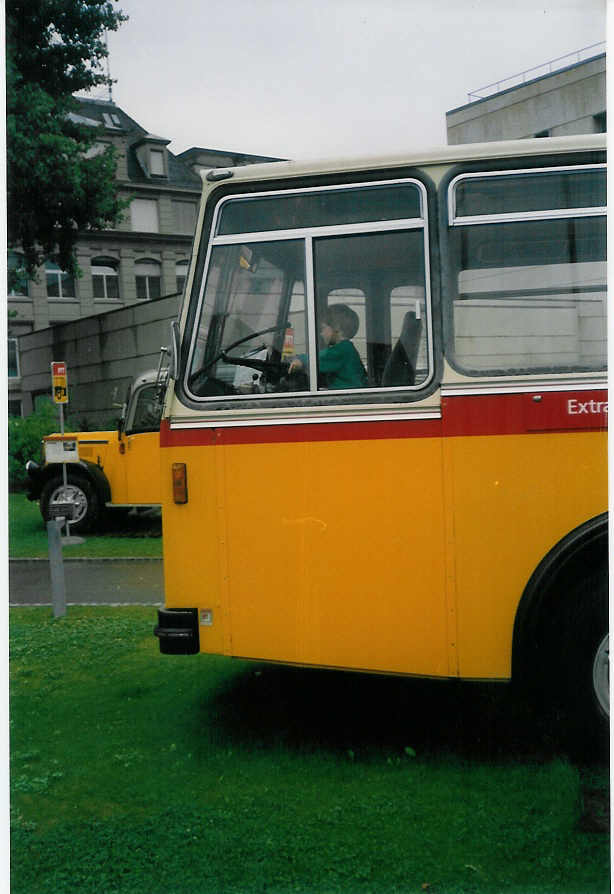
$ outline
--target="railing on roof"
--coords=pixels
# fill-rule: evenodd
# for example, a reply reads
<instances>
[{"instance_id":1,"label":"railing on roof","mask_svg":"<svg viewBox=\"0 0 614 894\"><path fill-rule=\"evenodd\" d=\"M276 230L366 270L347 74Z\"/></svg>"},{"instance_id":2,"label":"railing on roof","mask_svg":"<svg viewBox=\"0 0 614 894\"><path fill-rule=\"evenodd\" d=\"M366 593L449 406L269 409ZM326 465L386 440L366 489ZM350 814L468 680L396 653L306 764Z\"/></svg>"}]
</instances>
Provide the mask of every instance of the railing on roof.
<instances>
[{"instance_id":1,"label":"railing on roof","mask_svg":"<svg viewBox=\"0 0 614 894\"><path fill-rule=\"evenodd\" d=\"M504 89L526 82L527 75L531 75L530 80L552 72L565 67L573 62L580 62L586 57L582 55L600 48L605 49L606 42L602 41L544 63L499 81L490 84L468 93L468 102L482 99L499 92ZM597 55L593 51L590 55Z\"/></svg>"}]
</instances>

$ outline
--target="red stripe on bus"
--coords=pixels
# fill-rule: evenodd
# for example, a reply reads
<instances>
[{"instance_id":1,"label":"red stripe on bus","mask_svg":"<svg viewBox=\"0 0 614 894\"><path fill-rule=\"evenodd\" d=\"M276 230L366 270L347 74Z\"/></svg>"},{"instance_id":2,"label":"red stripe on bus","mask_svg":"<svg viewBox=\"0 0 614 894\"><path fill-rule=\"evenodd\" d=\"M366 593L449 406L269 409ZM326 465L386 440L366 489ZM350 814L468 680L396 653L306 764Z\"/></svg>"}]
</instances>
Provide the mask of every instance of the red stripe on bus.
<instances>
[{"instance_id":1,"label":"red stripe on bus","mask_svg":"<svg viewBox=\"0 0 614 894\"><path fill-rule=\"evenodd\" d=\"M574 431L602 431L607 429L607 392L598 389L589 391L534 392L517 394L469 395L450 396L442 398L442 419L422 419L370 421L353 420L334 422L215 427L170 428L168 421L163 419L160 432L160 447L168 447L333 441L354 440L424 438L519 434Z\"/></svg>"},{"instance_id":2,"label":"red stripe on bus","mask_svg":"<svg viewBox=\"0 0 614 894\"><path fill-rule=\"evenodd\" d=\"M425 438L441 437L441 419L430 420L418 419L416 420L382 421L349 421L345 422L246 426L209 428L170 429L167 420L163 420L160 432L160 447L251 444L266 443L316 442L350 440Z\"/></svg>"},{"instance_id":3,"label":"red stripe on bus","mask_svg":"<svg viewBox=\"0 0 614 894\"><path fill-rule=\"evenodd\" d=\"M538 391L516 394L470 395L445 397L442 401L443 430L445 436L462 436L603 430L607 429L607 392L603 389L588 391Z\"/></svg>"}]
</instances>

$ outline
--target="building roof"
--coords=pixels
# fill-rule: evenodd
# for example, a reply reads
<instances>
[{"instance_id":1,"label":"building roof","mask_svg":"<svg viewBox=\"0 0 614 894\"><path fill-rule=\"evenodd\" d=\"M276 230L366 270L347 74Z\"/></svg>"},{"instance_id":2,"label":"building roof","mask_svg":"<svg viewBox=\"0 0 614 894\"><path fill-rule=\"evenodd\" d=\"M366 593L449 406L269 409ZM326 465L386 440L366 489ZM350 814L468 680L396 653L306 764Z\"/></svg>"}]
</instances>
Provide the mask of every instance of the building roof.
<instances>
[{"instance_id":1,"label":"building roof","mask_svg":"<svg viewBox=\"0 0 614 894\"><path fill-rule=\"evenodd\" d=\"M79 110L71 115L73 119L99 128L109 135L121 136L125 142L128 179L136 183L152 183L137 160L136 146L146 141L158 142L162 146L166 147L170 140L151 134L114 103L107 101L78 97L74 97L79 103ZM187 163L167 149L168 157L168 176L163 182L172 186L189 187L201 191L201 179ZM160 186L160 180L155 180L156 184Z\"/></svg>"},{"instance_id":2,"label":"building roof","mask_svg":"<svg viewBox=\"0 0 614 894\"><path fill-rule=\"evenodd\" d=\"M467 103L446 112L446 116L450 116L457 112L479 104L488 102L494 98L520 91L537 83L556 78L567 72L577 69L581 69L598 60L603 60L605 65L606 53L601 53L561 67L526 80L521 80L509 87L492 91L483 96L472 99ZM516 78L522 78L525 73L502 79L498 84L503 84ZM486 90L490 87L499 85L494 83L480 89ZM474 91L469 95L477 95L478 91Z\"/></svg>"},{"instance_id":3,"label":"building roof","mask_svg":"<svg viewBox=\"0 0 614 894\"><path fill-rule=\"evenodd\" d=\"M196 165L204 167L218 167L237 166L251 164L281 161L287 160L282 158L251 154L227 150L198 147L193 147L178 154L178 158L183 160L192 166Z\"/></svg>"}]
</instances>

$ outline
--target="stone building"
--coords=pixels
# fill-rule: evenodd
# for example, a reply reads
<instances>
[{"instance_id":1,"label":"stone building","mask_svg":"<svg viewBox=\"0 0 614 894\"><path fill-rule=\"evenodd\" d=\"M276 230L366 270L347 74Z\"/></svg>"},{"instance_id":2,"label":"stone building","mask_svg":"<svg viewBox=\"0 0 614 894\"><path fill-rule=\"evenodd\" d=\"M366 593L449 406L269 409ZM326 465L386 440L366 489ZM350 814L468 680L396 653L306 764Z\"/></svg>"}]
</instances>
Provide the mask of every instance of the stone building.
<instances>
[{"instance_id":1,"label":"stone building","mask_svg":"<svg viewBox=\"0 0 614 894\"><path fill-rule=\"evenodd\" d=\"M33 280L21 276L8 293L9 327L9 411L15 415L28 410L22 403L19 348L19 338L32 332L158 298L181 293L187 270L201 189L200 169L278 160L268 157L195 147L175 156L168 148L170 140L150 133L113 102L78 97L79 106L75 119L96 129L96 141L89 153L101 152L109 143L116 147L118 156L116 178L120 196L129 199L129 207L118 228L80 233L76 248L77 261L81 272L80 277L70 277L49 259ZM8 267L20 270L19 249L9 249Z\"/></svg>"},{"instance_id":2,"label":"stone building","mask_svg":"<svg viewBox=\"0 0 614 894\"><path fill-rule=\"evenodd\" d=\"M448 145L534 137L545 137L606 131L606 54L590 55L586 58L578 58L595 49L590 47L570 55L478 90L469 95L470 102L446 113L447 137Z\"/></svg>"}]
</instances>

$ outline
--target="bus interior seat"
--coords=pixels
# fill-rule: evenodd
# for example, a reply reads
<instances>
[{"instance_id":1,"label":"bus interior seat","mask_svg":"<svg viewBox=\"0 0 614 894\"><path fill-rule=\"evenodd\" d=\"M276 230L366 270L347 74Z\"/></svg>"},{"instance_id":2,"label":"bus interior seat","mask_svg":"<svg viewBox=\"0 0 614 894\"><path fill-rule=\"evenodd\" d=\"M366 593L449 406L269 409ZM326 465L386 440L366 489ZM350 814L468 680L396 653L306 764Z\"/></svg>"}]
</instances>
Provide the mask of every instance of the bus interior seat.
<instances>
[{"instance_id":1,"label":"bus interior seat","mask_svg":"<svg viewBox=\"0 0 614 894\"><path fill-rule=\"evenodd\" d=\"M386 363L382 376L382 386L392 386L413 385L415 381L415 371L422 327L422 320L417 318L414 311L408 311L405 315L400 335L398 340L391 352Z\"/></svg>"}]
</instances>

